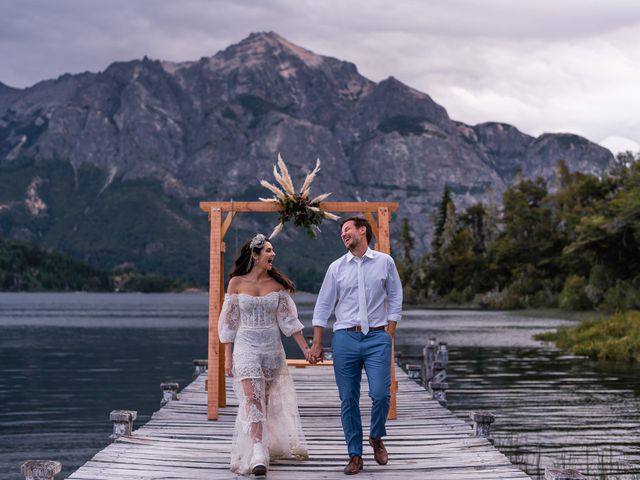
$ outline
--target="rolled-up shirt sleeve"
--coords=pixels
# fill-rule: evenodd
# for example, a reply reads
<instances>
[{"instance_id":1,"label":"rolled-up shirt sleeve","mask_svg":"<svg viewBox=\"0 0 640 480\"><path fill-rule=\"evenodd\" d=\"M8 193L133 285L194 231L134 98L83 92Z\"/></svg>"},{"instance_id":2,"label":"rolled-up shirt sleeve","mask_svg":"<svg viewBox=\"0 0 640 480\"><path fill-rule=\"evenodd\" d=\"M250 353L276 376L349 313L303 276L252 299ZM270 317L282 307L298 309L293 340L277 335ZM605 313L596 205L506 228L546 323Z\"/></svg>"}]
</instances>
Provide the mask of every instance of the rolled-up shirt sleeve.
<instances>
[{"instance_id":1,"label":"rolled-up shirt sleeve","mask_svg":"<svg viewBox=\"0 0 640 480\"><path fill-rule=\"evenodd\" d=\"M388 316L388 321L400 321L402 313L403 291L401 282L395 263L391 257L388 258L388 273L386 285L387 294Z\"/></svg>"},{"instance_id":2,"label":"rolled-up shirt sleeve","mask_svg":"<svg viewBox=\"0 0 640 480\"><path fill-rule=\"evenodd\" d=\"M336 303L337 295L337 285L335 273L335 264L331 264L326 273L314 307L312 325L326 328L328 320L332 313Z\"/></svg>"}]
</instances>

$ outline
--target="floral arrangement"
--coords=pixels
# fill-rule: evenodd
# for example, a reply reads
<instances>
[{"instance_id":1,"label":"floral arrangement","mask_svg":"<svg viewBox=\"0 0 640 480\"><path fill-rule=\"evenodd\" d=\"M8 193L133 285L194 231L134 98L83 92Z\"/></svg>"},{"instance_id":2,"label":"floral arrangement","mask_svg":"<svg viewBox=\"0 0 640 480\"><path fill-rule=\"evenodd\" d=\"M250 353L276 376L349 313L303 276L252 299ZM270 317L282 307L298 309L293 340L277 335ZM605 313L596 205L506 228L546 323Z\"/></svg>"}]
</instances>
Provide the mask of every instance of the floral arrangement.
<instances>
[{"instance_id":1,"label":"floral arrangement","mask_svg":"<svg viewBox=\"0 0 640 480\"><path fill-rule=\"evenodd\" d=\"M309 193L311 184L320 169L320 160L317 160L315 168L307 175L300 191L296 193L290 174L280 154L278 154L278 160L273 169L274 177L281 188L265 180L261 180L260 184L275 195L271 198L260 198L261 201L278 203L281 207L279 211L279 223L268 238L273 238L281 232L287 222L293 219L295 225L305 227L309 236L314 239L320 230L319 226L325 218L337 220L341 217L320 209L320 202L324 201L331 193L325 193L310 199Z\"/></svg>"}]
</instances>

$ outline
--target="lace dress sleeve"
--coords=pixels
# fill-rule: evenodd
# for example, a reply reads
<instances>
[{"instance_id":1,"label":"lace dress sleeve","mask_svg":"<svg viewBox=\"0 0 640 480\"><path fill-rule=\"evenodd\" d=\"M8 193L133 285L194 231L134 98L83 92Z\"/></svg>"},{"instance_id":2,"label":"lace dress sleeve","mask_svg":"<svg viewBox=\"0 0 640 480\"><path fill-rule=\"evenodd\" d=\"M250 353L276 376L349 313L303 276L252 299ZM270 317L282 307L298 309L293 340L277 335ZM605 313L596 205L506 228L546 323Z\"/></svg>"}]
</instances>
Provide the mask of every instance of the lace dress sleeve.
<instances>
[{"instance_id":1,"label":"lace dress sleeve","mask_svg":"<svg viewBox=\"0 0 640 480\"><path fill-rule=\"evenodd\" d=\"M218 322L218 328L219 338L221 343L232 343L234 340L240 324L240 311L238 299L238 295L232 295L226 294Z\"/></svg>"},{"instance_id":2,"label":"lace dress sleeve","mask_svg":"<svg viewBox=\"0 0 640 480\"><path fill-rule=\"evenodd\" d=\"M280 295L277 309L276 316L279 327L285 336L289 337L295 333L303 329L303 325L298 318L297 309L293 300L287 291L282 291Z\"/></svg>"}]
</instances>

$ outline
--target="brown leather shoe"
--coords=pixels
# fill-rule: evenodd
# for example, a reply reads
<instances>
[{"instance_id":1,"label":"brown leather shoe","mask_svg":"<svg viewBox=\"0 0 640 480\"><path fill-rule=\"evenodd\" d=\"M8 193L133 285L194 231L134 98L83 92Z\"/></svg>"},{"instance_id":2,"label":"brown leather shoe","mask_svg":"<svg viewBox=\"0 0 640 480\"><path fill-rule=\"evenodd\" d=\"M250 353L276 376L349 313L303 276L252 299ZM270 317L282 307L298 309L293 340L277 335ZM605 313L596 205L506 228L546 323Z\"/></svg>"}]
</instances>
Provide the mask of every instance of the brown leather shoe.
<instances>
[{"instance_id":1,"label":"brown leather shoe","mask_svg":"<svg viewBox=\"0 0 640 480\"><path fill-rule=\"evenodd\" d=\"M346 475L351 475L358 474L363 468L363 461L361 456L356 456L351 457L349 462L343 470Z\"/></svg>"},{"instance_id":2,"label":"brown leather shoe","mask_svg":"<svg viewBox=\"0 0 640 480\"><path fill-rule=\"evenodd\" d=\"M369 444L373 447L375 461L380 465L386 465L388 462L388 453L385 447L381 438L377 439L370 437L369 440Z\"/></svg>"}]
</instances>

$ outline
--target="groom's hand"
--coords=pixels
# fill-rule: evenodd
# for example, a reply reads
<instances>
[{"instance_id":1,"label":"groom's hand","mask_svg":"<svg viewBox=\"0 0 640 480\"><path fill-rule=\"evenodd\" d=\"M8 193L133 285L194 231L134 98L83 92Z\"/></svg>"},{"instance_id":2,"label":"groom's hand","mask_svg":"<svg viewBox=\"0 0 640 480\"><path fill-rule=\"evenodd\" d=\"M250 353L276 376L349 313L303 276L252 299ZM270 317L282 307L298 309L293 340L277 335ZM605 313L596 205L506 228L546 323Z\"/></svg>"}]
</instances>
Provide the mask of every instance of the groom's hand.
<instances>
[{"instance_id":1,"label":"groom's hand","mask_svg":"<svg viewBox=\"0 0 640 480\"><path fill-rule=\"evenodd\" d=\"M390 337L395 337L396 328L397 322L395 321L389 321L387 327L386 331L392 336Z\"/></svg>"},{"instance_id":2,"label":"groom's hand","mask_svg":"<svg viewBox=\"0 0 640 480\"><path fill-rule=\"evenodd\" d=\"M321 344L319 343L314 342L311 347L310 351L310 355L311 359L310 363L317 363L318 361L322 361L323 357L323 348Z\"/></svg>"}]
</instances>

